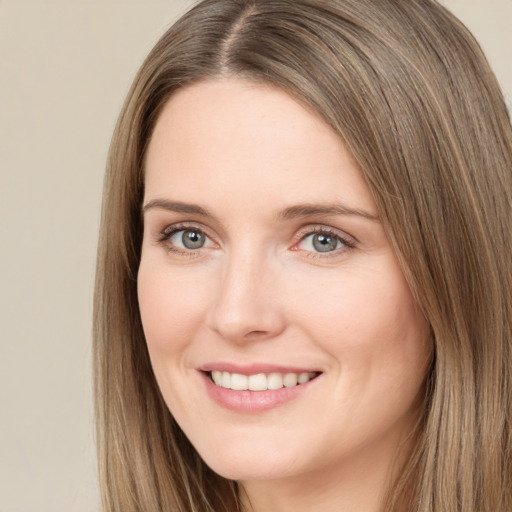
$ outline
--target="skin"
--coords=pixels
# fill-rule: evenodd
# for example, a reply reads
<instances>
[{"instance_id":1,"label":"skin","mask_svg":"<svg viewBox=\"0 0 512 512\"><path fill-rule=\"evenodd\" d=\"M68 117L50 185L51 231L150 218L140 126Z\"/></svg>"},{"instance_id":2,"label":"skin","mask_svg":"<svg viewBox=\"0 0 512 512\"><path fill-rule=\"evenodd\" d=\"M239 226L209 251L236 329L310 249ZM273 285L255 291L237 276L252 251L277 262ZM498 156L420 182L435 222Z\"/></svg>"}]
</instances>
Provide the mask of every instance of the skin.
<instances>
[{"instance_id":1,"label":"skin","mask_svg":"<svg viewBox=\"0 0 512 512\"><path fill-rule=\"evenodd\" d=\"M424 382L431 355L427 324L416 306L380 221L372 195L355 163L337 135L319 116L279 89L231 78L219 78L183 88L168 101L157 123L147 152L144 206L144 236L138 283L141 316L154 372L169 409L207 464L224 477L239 480L245 509L257 511L350 510L378 512L399 448L408 447L407 439L421 410ZM242 365L265 363L310 369L321 372L297 398L256 414L230 410L213 401L207 392L200 368L217 361ZM182 231L164 239L172 229L205 232L205 246L193 251L182 245ZM317 212L283 211L300 204L341 205L350 213ZM325 230L335 241L335 250L319 253L314 243L315 230ZM208 212L172 210L162 206L164 201L198 205Z\"/></svg>"}]
</instances>

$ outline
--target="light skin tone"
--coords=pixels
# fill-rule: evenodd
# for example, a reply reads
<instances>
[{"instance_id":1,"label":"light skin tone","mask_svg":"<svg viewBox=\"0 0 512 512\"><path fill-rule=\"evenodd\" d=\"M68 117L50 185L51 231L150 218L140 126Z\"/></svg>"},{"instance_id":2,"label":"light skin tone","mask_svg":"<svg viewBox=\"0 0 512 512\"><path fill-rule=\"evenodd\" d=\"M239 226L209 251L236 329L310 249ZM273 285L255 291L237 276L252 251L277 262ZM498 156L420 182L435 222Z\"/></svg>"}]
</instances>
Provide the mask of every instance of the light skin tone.
<instances>
[{"instance_id":1,"label":"light skin tone","mask_svg":"<svg viewBox=\"0 0 512 512\"><path fill-rule=\"evenodd\" d=\"M418 310L379 219L376 204L356 164L336 134L318 116L281 90L232 78L219 78L184 88L169 100L156 124L145 161L144 236L138 283L141 316L155 376L169 409L207 464L222 476L239 481L245 508L256 512L340 511L379 512L382 499L399 447L404 447L419 413L431 351L426 322ZM210 367L253 371L259 368L302 369L316 376L289 398L274 403L270 393L270 407L253 411L219 402L211 393ZM260 393L256 391L231 391L229 397Z\"/></svg>"}]
</instances>

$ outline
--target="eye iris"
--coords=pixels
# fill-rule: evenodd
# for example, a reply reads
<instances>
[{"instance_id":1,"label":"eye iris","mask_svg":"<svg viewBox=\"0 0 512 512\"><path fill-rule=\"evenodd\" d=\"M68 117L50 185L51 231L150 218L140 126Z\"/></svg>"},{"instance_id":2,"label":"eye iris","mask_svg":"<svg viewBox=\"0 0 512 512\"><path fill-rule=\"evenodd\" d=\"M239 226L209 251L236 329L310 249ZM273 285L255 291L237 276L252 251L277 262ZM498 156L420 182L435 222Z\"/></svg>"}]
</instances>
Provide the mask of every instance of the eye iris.
<instances>
[{"instance_id":1,"label":"eye iris","mask_svg":"<svg viewBox=\"0 0 512 512\"><path fill-rule=\"evenodd\" d=\"M182 237L182 242L184 246L189 249L198 249L204 246L205 240L205 235L198 231L188 230L184 230Z\"/></svg>"},{"instance_id":2,"label":"eye iris","mask_svg":"<svg viewBox=\"0 0 512 512\"><path fill-rule=\"evenodd\" d=\"M336 237L326 234L319 233L319 234L314 235L312 242L314 247L316 251L321 252L329 252L335 250L337 246L338 241Z\"/></svg>"}]
</instances>

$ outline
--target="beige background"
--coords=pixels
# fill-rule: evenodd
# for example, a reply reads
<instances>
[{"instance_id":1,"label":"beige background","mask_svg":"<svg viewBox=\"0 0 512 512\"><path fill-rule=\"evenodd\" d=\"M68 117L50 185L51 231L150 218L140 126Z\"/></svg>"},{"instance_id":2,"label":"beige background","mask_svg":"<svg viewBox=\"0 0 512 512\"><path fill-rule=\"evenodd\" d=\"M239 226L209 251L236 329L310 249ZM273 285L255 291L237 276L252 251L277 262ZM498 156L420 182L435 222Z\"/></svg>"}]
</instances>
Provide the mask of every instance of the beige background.
<instances>
[{"instance_id":1,"label":"beige background","mask_svg":"<svg viewBox=\"0 0 512 512\"><path fill-rule=\"evenodd\" d=\"M103 168L112 129L131 80L142 59L170 22L192 2L185 0L61 0L0 0L0 356L0 512L92 512L98 509L91 410L90 343L92 288ZM512 93L512 0L446 0L447 4L469 25L483 45L505 89Z\"/></svg>"}]
</instances>

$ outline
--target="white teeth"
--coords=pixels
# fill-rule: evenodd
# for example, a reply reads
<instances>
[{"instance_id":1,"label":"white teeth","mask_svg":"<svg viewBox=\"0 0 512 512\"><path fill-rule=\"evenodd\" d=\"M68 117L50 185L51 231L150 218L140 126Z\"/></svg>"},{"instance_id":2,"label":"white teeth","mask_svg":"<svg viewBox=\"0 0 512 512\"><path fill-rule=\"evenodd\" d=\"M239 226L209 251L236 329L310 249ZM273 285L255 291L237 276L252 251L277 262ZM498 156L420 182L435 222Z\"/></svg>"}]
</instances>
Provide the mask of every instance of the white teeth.
<instances>
[{"instance_id":1,"label":"white teeth","mask_svg":"<svg viewBox=\"0 0 512 512\"><path fill-rule=\"evenodd\" d=\"M295 373L289 373L284 376L283 383L285 387L293 387L297 385L297 374Z\"/></svg>"},{"instance_id":2,"label":"white teeth","mask_svg":"<svg viewBox=\"0 0 512 512\"><path fill-rule=\"evenodd\" d=\"M211 374L212 379L215 383L216 384L220 386L222 385L222 372L220 371L212 371Z\"/></svg>"},{"instance_id":3,"label":"white teeth","mask_svg":"<svg viewBox=\"0 0 512 512\"><path fill-rule=\"evenodd\" d=\"M267 388L271 390L279 389L283 387L283 378L282 374L278 373L272 373L268 375L267 380Z\"/></svg>"},{"instance_id":4,"label":"white teeth","mask_svg":"<svg viewBox=\"0 0 512 512\"><path fill-rule=\"evenodd\" d=\"M222 387L227 388L229 389L231 386L231 374L228 372L222 372L222 379L221 383Z\"/></svg>"},{"instance_id":5,"label":"white teeth","mask_svg":"<svg viewBox=\"0 0 512 512\"><path fill-rule=\"evenodd\" d=\"M249 390L254 391L260 391L268 389L267 384L267 378L265 374L261 373L262 374L250 375L248 378L248 386Z\"/></svg>"},{"instance_id":6,"label":"white teeth","mask_svg":"<svg viewBox=\"0 0 512 512\"><path fill-rule=\"evenodd\" d=\"M311 378L311 374L306 372L307 373L300 373L298 376L298 383L301 384L308 382Z\"/></svg>"},{"instance_id":7,"label":"white teeth","mask_svg":"<svg viewBox=\"0 0 512 512\"><path fill-rule=\"evenodd\" d=\"M246 375L238 374L235 373L231 375L231 389L238 390L244 390L248 389L248 378Z\"/></svg>"},{"instance_id":8,"label":"white teeth","mask_svg":"<svg viewBox=\"0 0 512 512\"><path fill-rule=\"evenodd\" d=\"M315 372L291 373L284 374L275 372L268 374L261 373L248 376L236 373L231 373L224 371L211 371L211 378L215 384L226 389L259 391L270 390L276 390L285 387L292 387L306 383L317 375Z\"/></svg>"}]
</instances>

